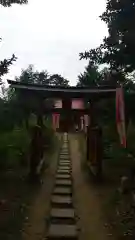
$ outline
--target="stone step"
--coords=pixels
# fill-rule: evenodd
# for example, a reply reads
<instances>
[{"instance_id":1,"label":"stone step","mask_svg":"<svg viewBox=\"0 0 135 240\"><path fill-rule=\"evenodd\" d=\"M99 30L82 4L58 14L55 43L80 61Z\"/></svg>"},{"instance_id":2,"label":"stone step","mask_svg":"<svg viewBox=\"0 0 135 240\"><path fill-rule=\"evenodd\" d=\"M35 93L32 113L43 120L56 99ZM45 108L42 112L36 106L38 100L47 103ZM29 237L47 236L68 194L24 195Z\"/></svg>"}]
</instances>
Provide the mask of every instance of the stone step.
<instances>
[{"instance_id":1,"label":"stone step","mask_svg":"<svg viewBox=\"0 0 135 240\"><path fill-rule=\"evenodd\" d=\"M61 155L60 154L59 159L63 160L67 160L71 161L70 156L68 155Z\"/></svg>"},{"instance_id":2,"label":"stone step","mask_svg":"<svg viewBox=\"0 0 135 240\"><path fill-rule=\"evenodd\" d=\"M59 208L71 208L72 206L72 200L71 196L64 196L53 194L51 200L52 207L53 206Z\"/></svg>"},{"instance_id":3,"label":"stone step","mask_svg":"<svg viewBox=\"0 0 135 240\"><path fill-rule=\"evenodd\" d=\"M70 155L68 154L61 154L60 156L59 154L59 159L63 159L70 160Z\"/></svg>"},{"instance_id":4,"label":"stone step","mask_svg":"<svg viewBox=\"0 0 135 240\"><path fill-rule=\"evenodd\" d=\"M68 163L66 162L71 163L71 160L69 159L63 158L59 158L59 162Z\"/></svg>"},{"instance_id":5,"label":"stone step","mask_svg":"<svg viewBox=\"0 0 135 240\"><path fill-rule=\"evenodd\" d=\"M76 239L77 239L77 230L75 225L63 224L65 225L57 224L51 224L49 228L48 235L48 239L51 240L55 239L59 240L63 239L68 240L73 239L71 240Z\"/></svg>"},{"instance_id":6,"label":"stone step","mask_svg":"<svg viewBox=\"0 0 135 240\"><path fill-rule=\"evenodd\" d=\"M65 154L65 152L61 152L59 155L59 157L68 158L70 158L70 154L69 153Z\"/></svg>"},{"instance_id":7,"label":"stone step","mask_svg":"<svg viewBox=\"0 0 135 240\"><path fill-rule=\"evenodd\" d=\"M59 159L60 160L66 161L65 160L71 161L70 157L62 156L60 156Z\"/></svg>"},{"instance_id":8,"label":"stone step","mask_svg":"<svg viewBox=\"0 0 135 240\"><path fill-rule=\"evenodd\" d=\"M58 166L58 170L70 170L72 168L70 166L66 166L62 165L64 166L60 165Z\"/></svg>"},{"instance_id":9,"label":"stone step","mask_svg":"<svg viewBox=\"0 0 135 240\"><path fill-rule=\"evenodd\" d=\"M72 195L72 189L69 187L55 187L54 192L54 194L63 195L70 195L68 196Z\"/></svg>"},{"instance_id":10,"label":"stone step","mask_svg":"<svg viewBox=\"0 0 135 240\"><path fill-rule=\"evenodd\" d=\"M59 160L59 164L62 165L60 164L66 165L67 164L71 165L71 161L69 160Z\"/></svg>"},{"instance_id":11,"label":"stone step","mask_svg":"<svg viewBox=\"0 0 135 240\"><path fill-rule=\"evenodd\" d=\"M68 218L72 219L76 218L75 217L74 209L72 208L66 208L68 209L64 208L66 209L62 208L64 209L58 208L52 208L50 215L51 215L51 218L68 219L66 218L70 219Z\"/></svg>"},{"instance_id":12,"label":"stone step","mask_svg":"<svg viewBox=\"0 0 135 240\"><path fill-rule=\"evenodd\" d=\"M61 149L60 154L69 155L69 150L67 149Z\"/></svg>"},{"instance_id":13,"label":"stone step","mask_svg":"<svg viewBox=\"0 0 135 240\"><path fill-rule=\"evenodd\" d=\"M70 154L68 150L61 150L60 153L60 155L69 156Z\"/></svg>"},{"instance_id":14,"label":"stone step","mask_svg":"<svg viewBox=\"0 0 135 240\"><path fill-rule=\"evenodd\" d=\"M64 166L71 166L71 162L68 160L59 160L58 164Z\"/></svg>"},{"instance_id":15,"label":"stone step","mask_svg":"<svg viewBox=\"0 0 135 240\"><path fill-rule=\"evenodd\" d=\"M70 157L69 151L61 151L59 155L60 156Z\"/></svg>"},{"instance_id":16,"label":"stone step","mask_svg":"<svg viewBox=\"0 0 135 240\"><path fill-rule=\"evenodd\" d=\"M57 185L62 186L70 186L71 188L72 184L72 181L70 180L65 179L63 180L64 179L59 180L58 178L58 180L56 179L55 185L59 186Z\"/></svg>"},{"instance_id":17,"label":"stone step","mask_svg":"<svg viewBox=\"0 0 135 240\"><path fill-rule=\"evenodd\" d=\"M59 174L69 174L70 176L70 170L58 169L57 172Z\"/></svg>"},{"instance_id":18,"label":"stone step","mask_svg":"<svg viewBox=\"0 0 135 240\"><path fill-rule=\"evenodd\" d=\"M72 168L70 164L66 164L62 165L64 164L59 164L58 167L57 171L58 169L61 170L61 169L64 170L71 170Z\"/></svg>"},{"instance_id":19,"label":"stone step","mask_svg":"<svg viewBox=\"0 0 135 240\"><path fill-rule=\"evenodd\" d=\"M69 162L65 162L61 161L63 162L60 161L58 164L58 166L64 166L71 167L71 163Z\"/></svg>"},{"instance_id":20,"label":"stone step","mask_svg":"<svg viewBox=\"0 0 135 240\"><path fill-rule=\"evenodd\" d=\"M66 147L61 148L61 151L64 151L69 153L69 149L67 145Z\"/></svg>"},{"instance_id":21,"label":"stone step","mask_svg":"<svg viewBox=\"0 0 135 240\"><path fill-rule=\"evenodd\" d=\"M71 179L71 175L69 174L57 174L56 177L56 179L64 179L62 180L67 179Z\"/></svg>"},{"instance_id":22,"label":"stone step","mask_svg":"<svg viewBox=\"0 0 135 240\"><path fill-rule=\"evenodd\" d=\"M71 167L70 167L67 169L61 168L63 167L58 167L57 172L57 173L60 172L62 173L62 170L64 174L70 174L71 170Z\"/></svg>"}]
</instances>

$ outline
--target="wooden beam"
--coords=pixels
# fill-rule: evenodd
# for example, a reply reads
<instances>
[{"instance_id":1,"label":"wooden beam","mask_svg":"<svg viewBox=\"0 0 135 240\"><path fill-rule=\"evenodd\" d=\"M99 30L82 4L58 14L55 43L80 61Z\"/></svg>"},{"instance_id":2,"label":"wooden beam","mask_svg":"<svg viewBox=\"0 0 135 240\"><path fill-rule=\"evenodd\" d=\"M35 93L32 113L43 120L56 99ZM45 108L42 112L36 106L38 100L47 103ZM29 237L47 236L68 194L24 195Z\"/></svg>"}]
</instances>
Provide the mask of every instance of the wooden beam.
<instances>
[{"instance_id":1,"label":"wooden beam","mask_svg":"<svg viewBox=\"0 0 135 240\"><path fill-rule=\"evenodd\" d=\"M64 97L71 98L83 98L95 96L100 97L107 97L114 96L116 91L116 88L114 87L103 86L91 88L81 87L62 87L50 86L35 84L24 84L22 83L9 80L8 79L8 83L9 83L11 87L18 89L24 90L25 91L29 91L34 93L39 92L44 95L44 96L49 98L51 97L66 98Z\"/></svg>"}]
</instances>

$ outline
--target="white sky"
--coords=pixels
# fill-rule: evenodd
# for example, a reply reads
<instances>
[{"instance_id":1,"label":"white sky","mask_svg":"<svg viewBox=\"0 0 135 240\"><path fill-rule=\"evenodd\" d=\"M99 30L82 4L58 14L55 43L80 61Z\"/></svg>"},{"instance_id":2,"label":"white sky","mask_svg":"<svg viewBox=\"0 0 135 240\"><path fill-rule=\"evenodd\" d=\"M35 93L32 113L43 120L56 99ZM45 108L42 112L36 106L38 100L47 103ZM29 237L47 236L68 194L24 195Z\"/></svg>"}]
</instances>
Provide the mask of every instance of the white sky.
<instances>
[{"instance_id":1,"label":"white sky","mask_svg":"<svg viewBox=\"0 0 135 240\"><path fill-rule=\"evenodd\" d=\"M9 8L0 7L0 36L3 40L0 46L0 60L11 57L13 53L19 58L10 69L9 74L3 78L6 79L14 79L14 77L20 74L22 68L26 68L30 64L34 64L36 70L46 70L51 74L58 73L70 80L71 86L76 84L78 74L84 71L84 66L88 63L84 60L79 61L79 53L99 45L104 37L107 33L106 25L101 21L99 17L105 9L106 4L106 0L29 0L29 4L25 5L15 5Z\"/></svg>"}]
</instances>

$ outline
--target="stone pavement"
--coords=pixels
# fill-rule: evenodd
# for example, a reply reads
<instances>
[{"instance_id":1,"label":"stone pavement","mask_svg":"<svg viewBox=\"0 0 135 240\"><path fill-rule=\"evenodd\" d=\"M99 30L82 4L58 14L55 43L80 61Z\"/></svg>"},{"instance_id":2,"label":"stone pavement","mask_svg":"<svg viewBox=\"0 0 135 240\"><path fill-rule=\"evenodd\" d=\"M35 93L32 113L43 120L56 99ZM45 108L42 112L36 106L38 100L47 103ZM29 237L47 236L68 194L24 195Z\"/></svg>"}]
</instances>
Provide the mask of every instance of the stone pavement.
<instances>
[{"instance_id":1,"label":"stone pavement","mask_svg":"<svg viewBox=\"0 0 135 240\"><path fill-rule=\"evenodd\" d=\"M73 190L72 183L72 179L71 175L72 169L69 151L68 136L66 133L63 136L63 144L60 152L56 174L55 182L51 200L51 207L48 230L47 239L52 240L58 239L56 240L64 239L68 240L72 239L74 240L78 239L78 234L76 224L75 214L73 204L72 196Z\"/></svg>"}]
</instances>

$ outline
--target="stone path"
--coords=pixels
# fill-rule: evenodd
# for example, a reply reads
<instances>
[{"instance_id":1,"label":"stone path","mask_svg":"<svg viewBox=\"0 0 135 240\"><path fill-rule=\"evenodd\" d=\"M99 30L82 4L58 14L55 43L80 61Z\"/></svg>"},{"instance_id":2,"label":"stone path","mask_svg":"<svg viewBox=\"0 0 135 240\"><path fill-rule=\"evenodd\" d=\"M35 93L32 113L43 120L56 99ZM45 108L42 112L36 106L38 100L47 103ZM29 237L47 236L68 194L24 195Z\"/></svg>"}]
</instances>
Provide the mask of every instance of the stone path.
<instances>
[{"instance_id":1,"label":"stone path","mask_svg":"<svg viewBox=\"0 0 135 240\"><path fill-rule=\"evenodd\" d=\"M73 188L72 183L72 176L71 174L72 170L72 166L69 152L69 148L68 135L65 133L63 136L63 142L60 153L58 161L58 163L55 180L55 184L52 195L51 200L51 205L50 218L47 236L47 239L52 240L59 239L64 239L68 240L72 239L74 240L78 239L77 229L76 225L75 210L74 212L72 193Z\"/></svg>"}]
</instances>

